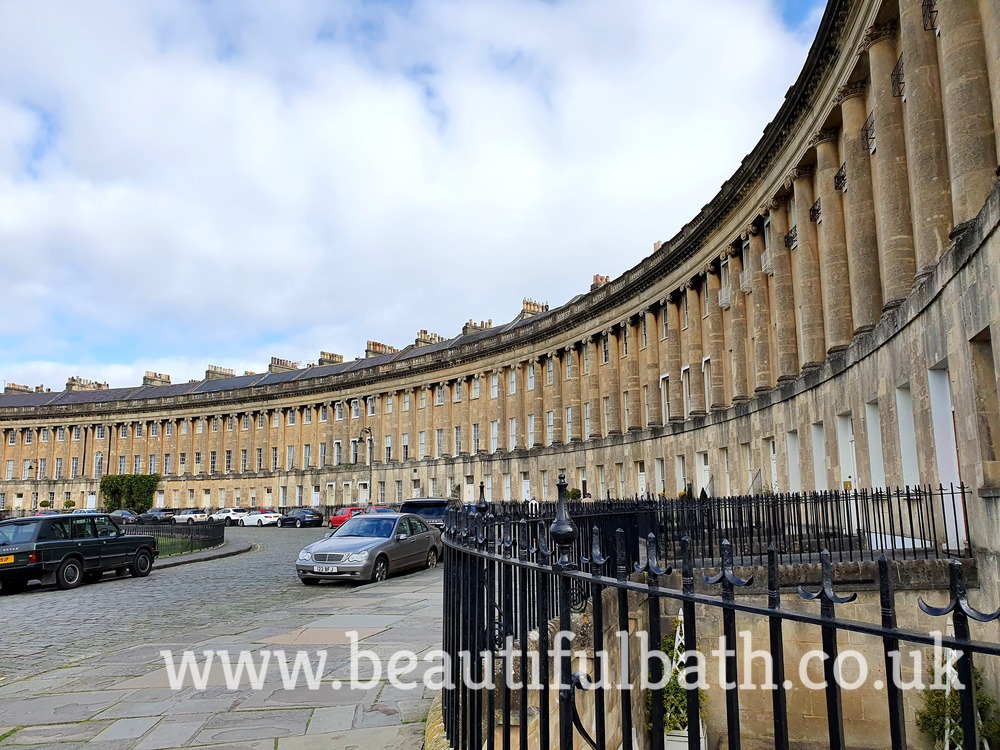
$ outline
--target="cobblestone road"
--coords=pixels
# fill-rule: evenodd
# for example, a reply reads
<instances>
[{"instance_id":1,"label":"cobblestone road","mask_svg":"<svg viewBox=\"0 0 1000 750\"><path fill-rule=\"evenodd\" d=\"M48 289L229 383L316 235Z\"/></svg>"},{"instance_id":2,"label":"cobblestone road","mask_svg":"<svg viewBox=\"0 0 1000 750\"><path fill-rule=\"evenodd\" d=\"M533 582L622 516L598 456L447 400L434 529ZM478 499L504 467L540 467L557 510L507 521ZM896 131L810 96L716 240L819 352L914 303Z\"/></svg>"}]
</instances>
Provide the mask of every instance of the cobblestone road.
<instances>
[{"instance_id":1,"label":"cobblestone road","mask_svg":"<svg viewBox=\"0 0 1000 750\"><path fill-rule=\"evenodd\" d=\"M361 632L361 646L386 658L403 647L423 656L441 645L441 570L426 570L392 578L380 584L361 586L339 583L305 588L296 577L293 564L301 547L323 536L324 529L232 529L226 533L231 542L252 541L253 549L245 554L156 570L146 579L106 577L100 582L69 591L35 587L23 594L0 597L0 747L16 746L24 750L163 750L193 746L223 750L293 750L320 746L333 750L362 747L408 750L422 747L423 723L433 694L422 687L404 692L383 681L363 690L336 687L349 675L348 630ZM233 653L280 649L330 652L321 690L287 689L271 674L262 689L226 686L215 678L206 690L170 690L159 651L226 649Z\"/></svg>"},{"instance_id":2,"label":"cobblestone road","mask_svg":"<svg viewBox=\"0 0 1000 750\"><path fill-rule=\"evenodd\" d=\"M24 594L0 598L0 675L12 679L71 664L112 647L125 648L142 644L183 643L193 630L206 627L250 625L269 611L278 610L330 592L331 586L307 588L299 583L294 571L294 561L302 547L324 536L325 529L232 528L227 530L228 540L251 540L256 547L250 553L200 563L156 570L145 580L107 575L97 584L86 585L67 592L51 587L34 587Z\"/></svg>"}]
</instances>

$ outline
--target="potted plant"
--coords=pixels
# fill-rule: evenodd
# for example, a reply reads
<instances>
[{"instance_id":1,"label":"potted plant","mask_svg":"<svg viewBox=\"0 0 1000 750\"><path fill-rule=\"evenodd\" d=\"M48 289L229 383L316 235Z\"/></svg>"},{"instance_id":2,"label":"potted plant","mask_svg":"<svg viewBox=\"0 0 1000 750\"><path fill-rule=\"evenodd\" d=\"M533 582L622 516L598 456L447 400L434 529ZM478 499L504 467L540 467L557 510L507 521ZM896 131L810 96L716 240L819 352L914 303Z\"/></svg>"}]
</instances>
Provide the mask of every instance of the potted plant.
<instances>
[{"instance_id":1,"label":"potted plant","mask_svg":"<svg viewBox=\"0 0 1000 750\"><path fill-rule=\"evenodd\" d=\"M662 691L664 712L663 724L664 738L664 750L688 750L688 726L687 703L689 690L680 683L678 677L685 664L678 661L685 651L683 618L679 616L674 619L670 632L664 635L661 647L667 658L670 675ZM707 750L707 737L704 722L700 720L700 748ZM647 731L652 729L650 713L651 702L656 693L650 690L648 699L650 702L647 706ZM705 691L698 689L699 706L703 706L707 698Z\"/></svg>"}]
</instances>

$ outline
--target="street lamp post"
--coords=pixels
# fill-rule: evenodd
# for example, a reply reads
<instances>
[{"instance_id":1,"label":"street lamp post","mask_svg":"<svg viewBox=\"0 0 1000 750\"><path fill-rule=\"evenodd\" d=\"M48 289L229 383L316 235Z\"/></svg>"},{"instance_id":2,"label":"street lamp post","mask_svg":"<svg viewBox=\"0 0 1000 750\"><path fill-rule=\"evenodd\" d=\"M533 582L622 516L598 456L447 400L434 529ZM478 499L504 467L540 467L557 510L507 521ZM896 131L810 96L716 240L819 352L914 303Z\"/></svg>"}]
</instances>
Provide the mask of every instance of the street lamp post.
<instances>
[{"instance_id":1,"label":"street lamp post","mask_svg":"<svg viewBox=\"0 0 1000 750\"><path fill-rule=\"evenodd\" d=\"M370 507L372 505L373 487L374 451L374 436L370 427L362 427L359 436L359 440L365 439L367 450L369 469L369 480L368 487L369 493L367 503Z\"/></svg>"}]
</instances>

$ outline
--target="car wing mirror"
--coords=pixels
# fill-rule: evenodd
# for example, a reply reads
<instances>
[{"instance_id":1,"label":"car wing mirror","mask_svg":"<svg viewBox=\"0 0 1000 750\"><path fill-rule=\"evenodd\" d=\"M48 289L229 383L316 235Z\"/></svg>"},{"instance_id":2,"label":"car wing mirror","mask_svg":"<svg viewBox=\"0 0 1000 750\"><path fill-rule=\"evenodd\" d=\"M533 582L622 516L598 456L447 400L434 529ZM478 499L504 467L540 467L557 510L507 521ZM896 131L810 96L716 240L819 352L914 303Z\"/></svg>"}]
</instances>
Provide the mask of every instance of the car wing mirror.
<instances>
[{"instance_id":1,"label":"car wing mirror","mask_svg":"<svg viewBox=\"0 0 1000 750\"><path fill-rule=\"evenodd\" d=\"M324 538L330 538L334 533L333 531L329 531L324 534Z\"/></svg>"},{"instance_id":2,"label":"car wing mirror","mask_svg":"<svg viewBox=\"0 0 1000 750\"><path fill-rule=\"evenodd\" d=\"M405 541L408 537L409 536L405 533L401 533L396 535L396 541L399 542Z\"/></svg>"}]
</instances>

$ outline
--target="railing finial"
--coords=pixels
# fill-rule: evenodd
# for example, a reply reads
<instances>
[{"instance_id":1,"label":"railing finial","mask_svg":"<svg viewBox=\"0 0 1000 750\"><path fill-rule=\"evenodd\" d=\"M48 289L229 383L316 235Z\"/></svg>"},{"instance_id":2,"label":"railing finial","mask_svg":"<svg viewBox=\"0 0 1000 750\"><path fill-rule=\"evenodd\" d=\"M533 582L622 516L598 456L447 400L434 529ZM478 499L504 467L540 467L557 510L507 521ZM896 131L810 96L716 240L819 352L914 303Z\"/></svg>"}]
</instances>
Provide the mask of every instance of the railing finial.
<instances>
[{"instance_id":1,"label":"railing finial","mask_svg":"<svg viewBox=\"0 0 1000 750\"><path fill-rule=\"evenodd\" d=\"M484 481L481 481L479 487L479 496L476 508L481 515L485 515L488 505L485 496L485 485Z\"/></svg>"},{"instance_id":2,"label":"railing finial","mask_svg":"<svg viewBox=\"0 0 1000 750\"><path fill-rule=\"evenodd\" d=\"M555 519L550 527L550 535L557 547L558 558L554 566L561 570L567 570L572 568L573 564L570 557L570 547L577 537L577 528L570 517L567 508L567 484L564 472L560 473L557 484L557 506Z\"/></svg>"}]
</instances>

